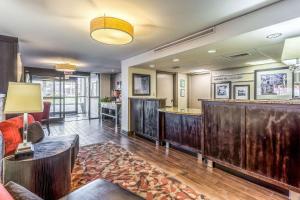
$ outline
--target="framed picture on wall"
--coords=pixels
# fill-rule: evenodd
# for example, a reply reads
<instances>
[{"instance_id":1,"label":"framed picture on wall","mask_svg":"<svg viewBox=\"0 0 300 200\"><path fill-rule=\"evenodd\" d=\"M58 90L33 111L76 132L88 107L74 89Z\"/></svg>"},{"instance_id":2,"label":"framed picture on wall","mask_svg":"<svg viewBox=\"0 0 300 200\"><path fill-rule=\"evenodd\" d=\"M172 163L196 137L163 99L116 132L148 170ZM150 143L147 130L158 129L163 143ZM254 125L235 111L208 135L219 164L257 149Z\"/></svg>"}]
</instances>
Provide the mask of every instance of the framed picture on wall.
<instances>
[{"instance_id":1,"label":"framed picture on wall","mask_svg":"<svg viewBox=\"0 0 300 200\"><path fill-rule=\"evenodd\" d=\"M214 87L215 99L230 99L231 95L231 82L224 82L222 83L215 83Z\"/></svg>"},{"instance_id":2,"label":"framed picture on wall","mask_svg":"<svg viewBox=\"0 0 300 200\"><path fill-rule=\"evenodd\" d=\"M183 88L185 87L185 81L186 80L182 79L180 81L180 87Z\"/></svg>"},{"instance_id":3,"label":"framed picture on wall","mask_svg":"<svg viewBox=\"0 0 300 200\"><path fill-rule=\"evenodd\" d=\"M261 99L268 100L272 99L272 100L276 99L285 100L292 99L293 97L293 72L288 68L290 67L284 67L282 68L278 68L262 70L256 70L255 73L255 99Z\"/></svg>"},{"instance_id":4,"label":"framed picture on wall","mask_svg":"<svg viewBox=\"0 0 300 200\"><path fill-rule=\"evenodd\" d=\"M250 98L250 85L234 85L233 89L234 95L234 99L241 100L249 100Z\"/></svg>"},{"instance_id":5,"label":"framed picture on wall","mask_svg":"<svg viewBox=\"0 0 300 200\"><path fill-rule=\"evenodd\" d=\"M133 74L132 81L133 79L133 95L136 96L150 96L150 89L151 91L150 84L150 75L142 74Z\"/></svg>"}]
</instances>

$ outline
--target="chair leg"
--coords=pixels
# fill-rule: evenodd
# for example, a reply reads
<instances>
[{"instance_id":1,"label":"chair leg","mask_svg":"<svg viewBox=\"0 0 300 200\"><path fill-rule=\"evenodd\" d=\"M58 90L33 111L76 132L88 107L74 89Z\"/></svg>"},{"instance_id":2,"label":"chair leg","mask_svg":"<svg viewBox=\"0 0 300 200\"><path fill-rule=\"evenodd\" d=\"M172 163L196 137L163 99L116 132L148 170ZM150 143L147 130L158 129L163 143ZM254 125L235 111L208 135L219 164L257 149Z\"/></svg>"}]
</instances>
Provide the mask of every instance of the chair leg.
<instances>
[{"instance_id":1,"label":"chair leg","mask_svg":"<svg viewBox=\"0 0 300 200\"><path fill-rule=\"evenodd\" d=\"M50 134L50 129L49 120L46 124L48 132L48 137Z\"/></svg>"}]
</instances>

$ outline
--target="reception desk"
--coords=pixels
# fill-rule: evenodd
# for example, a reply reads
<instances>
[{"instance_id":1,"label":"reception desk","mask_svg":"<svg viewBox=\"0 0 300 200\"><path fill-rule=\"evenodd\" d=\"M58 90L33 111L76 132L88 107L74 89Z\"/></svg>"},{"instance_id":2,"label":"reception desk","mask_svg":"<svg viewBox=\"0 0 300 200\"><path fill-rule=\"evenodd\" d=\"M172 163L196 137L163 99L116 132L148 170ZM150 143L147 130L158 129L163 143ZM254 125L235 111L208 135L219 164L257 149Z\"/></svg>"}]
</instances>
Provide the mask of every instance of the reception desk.
<instances>
[{"instance_id":1,"label":"reception desk","mask_svg":"<svg viewBox=\"0 0 300 200\"><path fill-rule=\"evenodd\" d=\"M181 109L174 107L170 108L165 108L159 109L159 132L162 138L162 140L172 145L182 149L197 153L201 150L203 124L202 119L202 109L191 109L187 108L185 109Z\"/></svg>"},{"instance_id":2,"label":"reception desk","mask_svg":"<svg viewBox=\"0 0 300 200\"><path fill-rule=\"evenodd\" d=\"M300 193L300 101L245 101L223 100L202 100L202 109L190 109L164 108L164 101L157 99L131 99L131 111L132 115L131 122L137 134L143 135L160 142L165 142L181 149L195 153L200 153L204 159L215 163L220 168L247 179L272 188L285 193L289 190Z\"/></svg>"},{"instance_id":3,"label":"reception desk","mask_svg":"<svg viewBox=\"0 0 300 200\"><path fill-rule=\"evenodd\" d=\"M217 101L207 100L203 102L202 109L203 107L204 132L203 136L204 144L202 148L204 157L230 169L255 178L264 182L286 189L298 192L300 191L300 105L298 101Z\"/></svg>"},{"instance_id":4,"label":"reception desk","mask_svg":"<svg viewBox=\"0 0 300 200\"><path fill-rule=\"evenodd\" d=\"M161 108L165 107L166 102L166 98L160 98L140 97L130 97L129 99L130 113L129 118L130 116L130 130L136 135L141 136L159 143L161 141L161 137L157 130L158 118L158 114L157 110Z\"/></svg>"}]
</instances>

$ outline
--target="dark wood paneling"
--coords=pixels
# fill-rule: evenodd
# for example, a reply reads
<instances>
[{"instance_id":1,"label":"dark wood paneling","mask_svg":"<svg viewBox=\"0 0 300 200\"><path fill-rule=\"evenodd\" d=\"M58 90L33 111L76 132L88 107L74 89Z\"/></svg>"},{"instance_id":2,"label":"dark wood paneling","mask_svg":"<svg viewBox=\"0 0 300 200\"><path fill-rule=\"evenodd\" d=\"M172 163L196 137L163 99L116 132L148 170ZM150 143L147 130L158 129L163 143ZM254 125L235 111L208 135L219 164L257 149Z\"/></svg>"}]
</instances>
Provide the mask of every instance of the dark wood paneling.
<instances>
[{"instance_id":1,"label":"dark wood paneling","mask_svg":"<svg viewBox=\"0 0 300 200\"><path fill-rule=\"evenodd\" d=\"M8 83L10 81L16 82L17 80L17 62L18 44L18 40L17 38L4 36L0 36L0 93L7 93Z\"/></svg>"},{"instance_id":2,"label":"dark wood paneling","mask_svg":"<svg viewBox=\"0 0 300 200\"><path fill-rule=\"evenodd\" d=\"M159 101L149 100L148 101L144 101L144 134L150 137L156 138L158 137L157 124L157 110L159 107Z\"/></svg>"},{"instance_id":3,"label":"dark wood paneling","mask_svg":"<svg viewBox=\"0 0 300 200\"><path fill-rule=\"evenodd\" d=\"M158 119L159 121L158 113L158 109L164 107L165 107L165 99L158 99L134 98L130 98L130 117L131 131L135 132L137 134L148 138L152 140L159 141L161 140L161 135L159 135L158 128L159 130L159 126Z\"/></svg>"},{"instance_id":4,"label":"dark wood paneling","mask_svg":"<svg viewBox=\"0 0 300 200\"><path fill-rule=\"evenodd\" d=\"M132 131L139 134L143 134L143 125L144 127L143 120L143 100L139 99L131 99L130 102L130 121L131 127L130 127Z\"/></svg>"},{"instance_id":5,"label":"dark wood paneling","mask_svg":"<svg viewBox=\"0 0 300 200\"><path fill-rule=\"evenodd\" d=\"M246 145L247 151L246 169L293 186L300 188L300 111L300 107L295 105L287 105L289 106L281 105L263 105L255 104L253 105L248 105L246 111Z\"/></svg>"},{"instance_id":6,"label":"dark wood paneling","mask_svg":"<svg viewBox=\"0 0 300 200\"><path fill-rule=\"evenodd\" d=\"M181 144L182 140L181 135L181 115L169 113L165 113L165 140L179 144Z\"/></svg>"},{"instance_id":7,"label":"dark wood paneling","mask_svg":"<svg viewBox=\"0 0 300 200\"><path fill-rule=\"evenodd\" d=\"M161 112L159 116L165 120L163 120L164 124L164 128L160 129L163 130L162 134L165 141L169 142L173 145L188 151L197 152L201 151L201 135L203 127L202 126L202 116L191 115L172 113L167 113Z\"/></svg>"},{"instance_id":8,"label":"dark wood paneling","mask_svg":"<svg viewBox=\"0 0 300 200\"><path fill-rule=\"evenodd\" d=\"M241 167L245 167L245 106L240 104L229 104L217 102L206 102L204 105L205 128L204 139L204 151L206 156L212 157L221 161Z\"/></svg>"},{"instance_id":9,"label":"dark wood paneling","mask_svg":"<svg viewBox=\"0 0 300 200\"><path fill-rule=\"evenodd\" d=\"M181 140L182 145L190 147L196 149L201 150L201 136L202 122L201 124L202 121L200 116L184 115L182 115L182 131L181 129L182 135L182 142Z\"/></svg>"}]
</instances>

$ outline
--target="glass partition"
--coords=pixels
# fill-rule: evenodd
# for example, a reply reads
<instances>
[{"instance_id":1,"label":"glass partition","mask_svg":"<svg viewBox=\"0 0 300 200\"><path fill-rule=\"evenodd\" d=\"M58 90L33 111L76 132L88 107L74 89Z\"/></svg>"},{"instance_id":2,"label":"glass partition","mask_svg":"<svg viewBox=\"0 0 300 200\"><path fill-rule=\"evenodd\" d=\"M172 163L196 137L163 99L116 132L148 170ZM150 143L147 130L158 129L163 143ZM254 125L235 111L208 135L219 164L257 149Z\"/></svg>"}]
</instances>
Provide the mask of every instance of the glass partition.
<instances>
[{"instance_id":1,"label":"glass partition","mask_svg":"<svg viewBox=\"0 0 300 200\"><path fill-rule=\"evenodd\" d=\"M95 74L91 73L90 78L90 119L92 119L99 118L100 112L99 108L100 94L100 78L99 74Z\"/></svg>"}]
</instances>

